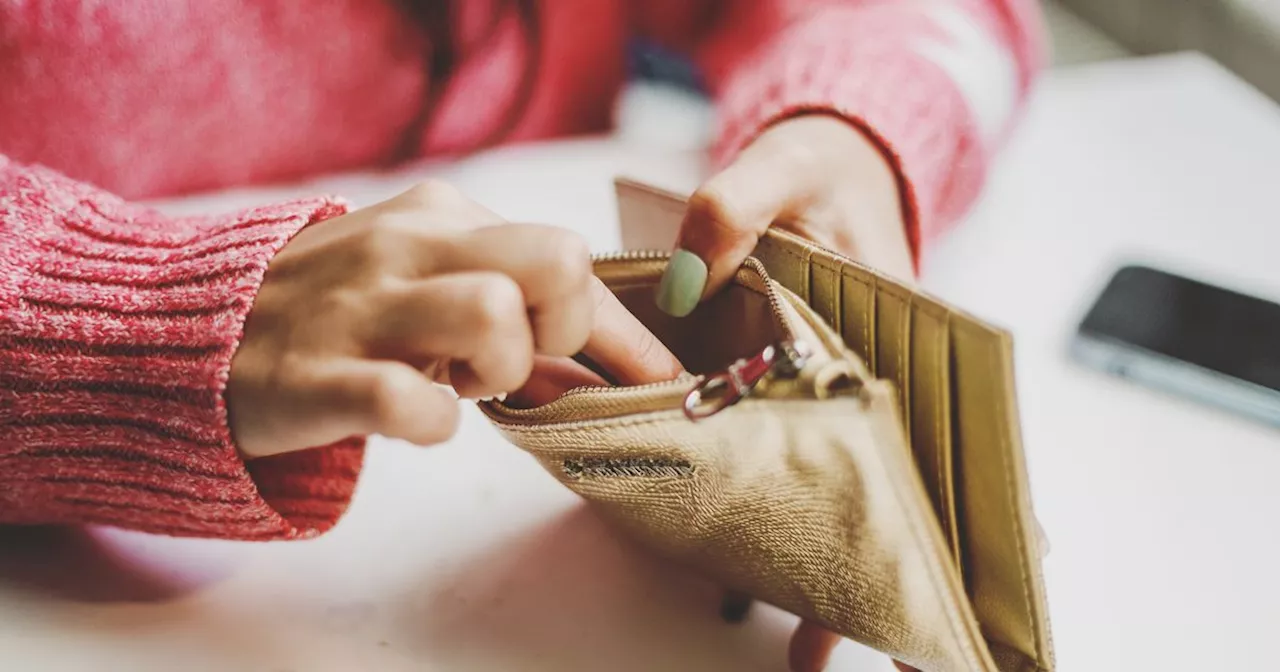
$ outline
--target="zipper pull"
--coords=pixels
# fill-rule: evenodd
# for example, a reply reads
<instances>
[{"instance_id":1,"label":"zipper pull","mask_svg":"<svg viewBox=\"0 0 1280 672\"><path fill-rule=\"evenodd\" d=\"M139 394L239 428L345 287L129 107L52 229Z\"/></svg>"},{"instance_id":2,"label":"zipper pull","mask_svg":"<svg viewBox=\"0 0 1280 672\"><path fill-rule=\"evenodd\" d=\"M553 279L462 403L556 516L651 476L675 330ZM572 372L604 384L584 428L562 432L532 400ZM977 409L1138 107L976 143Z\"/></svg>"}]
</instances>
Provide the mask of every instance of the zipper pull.
<instances>
[{"instance_id":1,"label":"zipper pull","mask_svg":"<svg viewBox=\"0 0 1280 672\"><path fill-rule=\"evenodd\" d=\"M770 345L750 359L739 359L722 372L704 377L686 396L683 403L684 414L692 421L697 421L711 416L739 402L765 377L770 374L783 378L795 378L811 356L811 349L801 341L784 341L776 345Z\"/></svg>"}]
</instances>

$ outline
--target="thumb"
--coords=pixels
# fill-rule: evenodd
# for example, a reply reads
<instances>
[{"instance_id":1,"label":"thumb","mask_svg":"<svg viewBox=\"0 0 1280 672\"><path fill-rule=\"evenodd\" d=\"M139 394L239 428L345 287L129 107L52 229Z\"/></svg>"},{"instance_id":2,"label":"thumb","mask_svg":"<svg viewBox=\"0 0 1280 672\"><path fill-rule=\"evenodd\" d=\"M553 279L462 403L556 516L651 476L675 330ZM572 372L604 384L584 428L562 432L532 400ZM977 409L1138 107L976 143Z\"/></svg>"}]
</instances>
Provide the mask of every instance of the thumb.
<instances>
[{"instance_id":1,"label":"thumb","mask_svg":"<svg viewBox=\"0 0 1280 672\"><path fill-rule=\"evenodd\" d=\"M706 182L690 198L677 240L677 247L659 286L657 300L659 308L673 316L684 317L693 311L702 299L716 292L728 282L755 247L759 239L784 209L790 192L786 179L754 161L740 161Z\"/></svg>"}]
</instances>

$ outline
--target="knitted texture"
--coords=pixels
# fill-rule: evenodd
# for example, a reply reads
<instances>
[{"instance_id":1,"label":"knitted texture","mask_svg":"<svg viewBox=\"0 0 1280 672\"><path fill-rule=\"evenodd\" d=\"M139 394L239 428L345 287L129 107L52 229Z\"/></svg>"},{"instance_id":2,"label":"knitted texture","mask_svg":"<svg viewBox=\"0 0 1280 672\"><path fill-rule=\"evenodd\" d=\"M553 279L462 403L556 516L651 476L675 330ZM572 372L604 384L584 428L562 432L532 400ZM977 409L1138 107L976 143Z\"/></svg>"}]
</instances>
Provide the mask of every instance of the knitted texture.
<instances>
[{"instance_id":1,"label":"knitted texture","mask_svg":"<svg viewBox=\"0 0 1280 672\"><path fill-rule=\"evenodd\" d=\"M1044 55L1038 2L1025 0L540 0L531 37L512 1L472 0L452 4L455 64L448 82L431 82L428 31L404 12L402 0L331 0L316 4L254 0L177 0L165 3L68 1L53 3L0 3L0 152L25 163L42 163L131 199L287 179L321 172L365 168L400 156L407 139L415 142L408 155L463 154L490 140L522 141L605 130L626 75L624 42L639 36L691 57L717 99L723 124L717 157L724 163L765 124L805 110L844 115L879 139L918 202L912 240L926 240L956 220L973 200L998 137L977 138L980 112L926 49L930 45L954 46L949 60L974 62L980 80L997 66L976 60L985 44L1016 71L1010 98L1020 102ZM492 132L514 118L508 134L496 139ZM527 99L521 95L523 76L531 75Z\"/></svg>"},{"instance_id":2,"label":"knitted texture","mask_svg":"<svg viewBox=\"0 0 1280 672\"><path fill-rule=\"evenodd\" d=\"M0 523L102 523L173 535L273 539L314 535L331 527L349 502L361 464L364 445L358 440L295 454L244 462L230 438L223 396L231 359L270 256L303 226L345 212L342 203L316 198L212 218L167 218L45 169L21 167L0 157Z\"/></svg>"},{"instance_id":3,"label":"knitted texture","mask_svg":"<svg viewBox=\"0 0 1280 672\"><path fill-rule=\"evenodd\" d=\"M502 0L456 0L449 14L456 59L448 81L432 81L431 31L408 15L401 0L328 0L318 3L225 0L0 2L0 310L0 523L103 523L168 534L263 539L307 537L335 525L353 493L363 454L362 440L244 463L230 439L223 394L235 346L271 256L301 227L344 212L343 204L323 199L291 202L220 217L173 218L128 203L87 182L128 198L178 194L385 164L395 158L465 153L496 139L509 142L604 130L625 79L625 40L633 35L690 57L717 102L722 125L714 156L722 166L767 125L803 112L839 114L879 143L898 175L915 252L963 213L979 190L988 162L1030 86L1043 52L1036 0L538 0L531 20Z\"/></svg>"}]
</instances>

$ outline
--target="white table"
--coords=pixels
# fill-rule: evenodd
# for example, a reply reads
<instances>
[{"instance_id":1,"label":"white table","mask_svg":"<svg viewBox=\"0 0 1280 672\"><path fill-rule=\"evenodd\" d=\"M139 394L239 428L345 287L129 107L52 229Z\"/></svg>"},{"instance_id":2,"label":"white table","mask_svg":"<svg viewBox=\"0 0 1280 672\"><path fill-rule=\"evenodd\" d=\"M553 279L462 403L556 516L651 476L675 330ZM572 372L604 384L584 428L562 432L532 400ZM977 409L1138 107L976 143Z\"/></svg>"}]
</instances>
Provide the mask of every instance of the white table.
<instances>
[{"instance_id":1,"label":"white table","mask_svg":"<svg viewBox=\"0 0 1280 672\"><path fill-rule=\"evenodd\" d=\"M929 259L925 283L937 293L1015 330L1025 434L1037 507L1053 545L1046 567L1060 670L1264 669L1280 618L1280 433L1077 369L1064 359L1066 341L1081 310L1118 259L1141 258L1280 298L1280 227L1274 194L1280 183L1280 110L1208 61L1185 55L1055 72L1040 90L972 219L938 245ZM316 672L359 670L782 670L792 617L764 608L739 627L719 623L715 589L644 554L605 526L528 458L501 441L478 413L470 412L452 443L432 450L375 440L356 499L344 523L317 541L266 545L166 539L113 531L72 534L0 530L0 669ZM339 191L361 204L389 195L426 174L447 178L508 217L561 223L583 232L599 250L617 245L610 179L620 172L682 190L694 187L703 168L690 138L663 146L635 130L622 136L504 150L451 166L426 167L406 174L354 176L280 189L239 192L166 205L194 212L321 190ZM888 671L884 659L848 642L837 651L832 670Z\"/></svg>"}]
</instances>

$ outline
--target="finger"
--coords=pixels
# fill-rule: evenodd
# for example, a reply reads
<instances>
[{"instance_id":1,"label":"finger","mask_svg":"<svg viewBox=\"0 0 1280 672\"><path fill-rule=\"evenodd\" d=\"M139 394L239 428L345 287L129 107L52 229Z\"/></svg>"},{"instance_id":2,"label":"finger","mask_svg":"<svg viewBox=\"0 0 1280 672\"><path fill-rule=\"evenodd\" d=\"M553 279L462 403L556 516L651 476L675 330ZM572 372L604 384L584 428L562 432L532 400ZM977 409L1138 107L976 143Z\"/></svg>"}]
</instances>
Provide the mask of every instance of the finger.
<instances>
[{"instance_id":1,"label":"finger","mask_svg":"<svg viewBox=\"0 0 1280 672\"><path fill-rule=\"evenodd\" d=\"M672 352L618 300L616 296L597 279L592 284L596 302L595 322L582 352L622 385L636 385L671 380L679 376L684 368Z\"/></svg>"},{"instance_id":2,"label":"finger","mask_svg":"<svg viewBox=\"0 0 1280 672\"><path fill-rule=\"evenodd\" d=\"M786 175L773 175L766 165L756 161L744 163L740 161L705 183L690 198L677 240L677 248L659 286L658 306L668 313L681 318L691 312L700 301L725 285L756 246L759 238L785 209L792 189Z\"/></svg>"},{"instance_id":3,"label":"finger","mask_svg":"<svg viewBox=\"0 0 1280 672\"><path fill-rule=\"evenodd\" d=\"M528 378L520 388L511 392L505 392L507 405L516 408L531 408L549 403L574 388L585 386L609 386L609 382L590 369L567 357L554 357L546 355L535 355L532 369ZM475 372L464 362L453 362L450 366L450 379L461 398L480 399L496 396L486 385L479 381Z\"/></svg>"},{"instance_id":4,"label":"finger","mask_svg":"<svg viewBox=\"0 0 1280 672\"><path fill-rule=\"evenodd\" d=\"M585 386L607 386L608 382L588 368L569 358L540 356L535 359L533 371L529 379L523 387L510 395L506 400L507 405L517 408L532 408L550 403L572 389Z\"/></svg>"},{"instance_id":5,"label":"finger","mask_svg":"<svg viewBox=\"0 0 1280 672\"><path fill-rule=\"evenodd\" d=\"M299 426L301 432L325 434L325 438L308 444L321 445L349 436L376 434L402 439L421 445L431 445L448 439L455 433L459 419L458 403L454 397L410 366L399 362L346 358L326 361L309 367L295 379L303 391L302 403L309 415L308 421Z\"/></svg>"},{"instance_id":6,"label":"finger","mask_svg":"<svg viewBox=\"0 0 1280 672\"><path fill-rule=\"evenodd\" d=\"M395 359L423 368L432 360L441 358L463 362L470 373L460 382L451 376L450 381L461 396L472 397L492 396L519 388L528 378L533 363L533 340L521 291L509 277L498 273L475 272L441 276L409 283L386 292L378 299L374 322L365 338L368 357ZM450 373L460 372L455 366Z\"/></svg>"},{"instance_id":7,"label":"finger","mask_svg":"<svg viewBox=\"0 0 1280 672\"><path fill-rule=\"evenodd\" d=\"M792 672L821 672L825 667L833 650L840 641L840 637L811 621L806 620L801 622L791 639L789 650L789 661Z\"/></svg>"},{"instance_id":8,"label":"finger","mask_svg":"<svg viewBox=\"0 0 1280 672\"><path fill-rule=\"evenodd\" d=\"M595 308L590 286L593 276L589 247L582 238L571 232L557 227L533 225L504 225L480 228L459 238L440 259L436 272L453 272L482 270L500 272L510 277L520 288L530 312L535 343L538 353L567 356L580 351L589 335Z\"/></svg>"}]
</instances>

